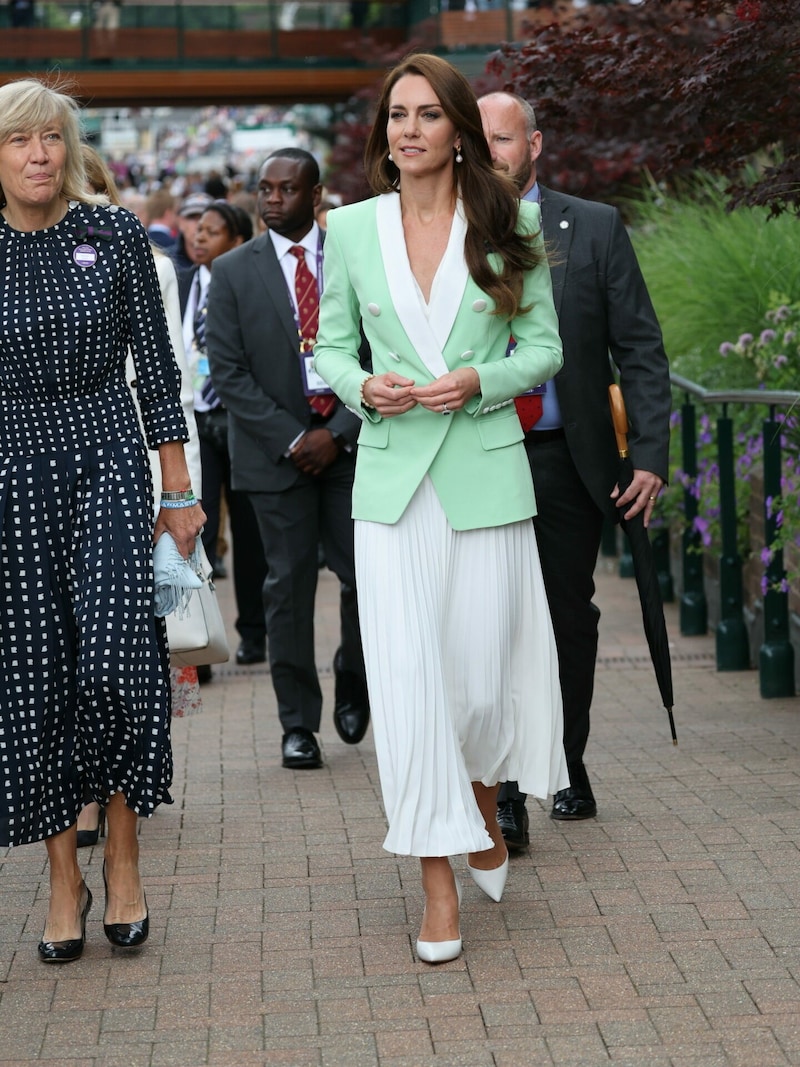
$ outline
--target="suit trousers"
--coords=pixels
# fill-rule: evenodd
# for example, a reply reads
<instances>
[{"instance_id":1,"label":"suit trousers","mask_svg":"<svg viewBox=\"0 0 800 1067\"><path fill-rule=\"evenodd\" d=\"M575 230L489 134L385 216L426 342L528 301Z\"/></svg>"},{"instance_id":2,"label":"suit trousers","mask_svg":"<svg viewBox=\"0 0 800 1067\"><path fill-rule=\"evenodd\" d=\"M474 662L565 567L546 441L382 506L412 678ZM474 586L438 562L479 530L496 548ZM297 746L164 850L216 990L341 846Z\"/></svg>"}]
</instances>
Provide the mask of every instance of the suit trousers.
<instances>
[{"instance_id":1,"label":"suit trousers","mask_svg":"<svg viewBox=\"0 0 800 1067\"><path fill-rule=\"evenodd\" d=\"M587 491L573 462L564 438L537 443L535 432L526 436L525 444L533 476L538 512L534 524L557 647L564 712L564 745L568 768L580 767L588 740L598 638L599 609L593 602L595 588L593 576L600 545L604 516ZM501 788L499 799L525 799L514 782L507 782Z\"/></svg>"},{"instance_id":2,"label":"suit trousers","mask_svg":"<svg viewBox=\"0 0 800 1067\"><path fill-rule=\"evenodd\" d=\"M202 535L203 546L213 567L217 562L217 544L220 522L220 497L224 488L229 511L231 531L235 596L237 609L236 629L243 639L257 643L264 642L266 630L262 590L267 570L259 530L250 502L244 492L231 490L231 469L227 435L227 414L224 409L218 408L208 412L196 412L203 481L203 505L207 518Z\"/></svg>"},{"instance_id":3,"label":"suit trousers","mask_svg":"<svg viewBox=\"0 0 800 1067\"><path fill-rule=\"evenodd\" d=\"M301 727L317 733L321 722L322 696L316 667L314 633L314 613L319 565L319 544L323 549L325 562L341 582L340 609L341 644L336 656L337 669L365 677L355 588L354 529L351 513L355 457L343 452L322 475L301 480L282 492L248 492L258 522L268 567L264 598L271 676L284 732Z\"/></svg>"}]
</instances>

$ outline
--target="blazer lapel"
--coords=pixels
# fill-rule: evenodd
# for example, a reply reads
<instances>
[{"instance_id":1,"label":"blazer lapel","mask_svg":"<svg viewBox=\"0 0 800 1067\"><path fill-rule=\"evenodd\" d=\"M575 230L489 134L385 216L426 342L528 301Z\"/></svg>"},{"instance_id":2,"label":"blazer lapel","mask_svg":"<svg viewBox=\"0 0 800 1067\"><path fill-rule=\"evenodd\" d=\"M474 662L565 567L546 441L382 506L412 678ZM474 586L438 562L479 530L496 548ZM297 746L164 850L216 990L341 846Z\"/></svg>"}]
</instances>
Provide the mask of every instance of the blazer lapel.
<instances>
[{"instance_id":1,"label":"blazer lapel","mask_svg":"<svg viewBox=\"0 0 800 1067\"><path fill-rule=\"evenodd\" d=\"M298 331L284 275L268 233L254 241L251 247L256 270L263 284L267 296L274 306L276 314L293 347L298 347Z\"/></svg>"},{"instance_id":2,"label":"blazer lapel","mask_svg":"<svg viewBox=\"0 0 800 1067\"><path fill-rule=\"evenodd\" d=\"M574 232L574 215L568 203L562 203L547 189L540 186L541 194L542 226L547 249L554 251L553 262L550 269L553 288L554 304L557 315L560 315L564 284L570 249Z\"/></svg>"},{"instance_id":3,"label":"blazer lapel","mask_svg":"<svg viewBox=\"0 0 800 1067\"><path fill-rule=\"evenodd\" d=\"M540 185L542 196L541 204L542 212L542 229L547 250L555 252L550 268L550 279L553 283L553 302L556 307L556 315L561 316L561 299L564 293L564 279L566 275L566 268L570 260L570 250L575 229L575 217L569 204L559 202L559 197Z\"/></svg>"},{"instance_id":4,"label":"blazer lapel","mask_svg":"<svg viewBox=\"0 0 800 1067\"><path fill-rule=\"evenodd\" d=\"M463 235L467 226L459 209L456 213L447 248L440 269L453 270L452 275L442 275L430 321L424 313L407 254L400 210L400 198L396 193L379 196L376 207L376 220L381 256L391 300L396 314L416 354L435 379L449 371L442 350L455 320L467 279L467 272L463 254Z\"/></svg>"}]
</instances>

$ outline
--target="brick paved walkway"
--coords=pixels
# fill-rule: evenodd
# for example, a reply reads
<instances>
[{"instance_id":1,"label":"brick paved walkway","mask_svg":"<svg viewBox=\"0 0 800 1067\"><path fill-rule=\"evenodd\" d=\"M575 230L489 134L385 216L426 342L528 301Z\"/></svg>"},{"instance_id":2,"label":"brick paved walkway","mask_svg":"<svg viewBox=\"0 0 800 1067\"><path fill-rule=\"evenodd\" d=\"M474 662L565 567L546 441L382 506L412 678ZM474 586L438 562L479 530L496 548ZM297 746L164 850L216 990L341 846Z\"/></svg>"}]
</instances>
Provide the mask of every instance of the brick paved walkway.
<instances>
[{"instance_id":1,"label":"brick paved walkway","mask_svg":"<svg viewBox=\"0 0 800 1067\"><path fill-rule=\"evenodd\" d=\"M543 804L531 803L531 851L514 858L504 901L494 906L465 878L462 958L435 968L416 962L412 950L423 906L416 862L382 852L384 828L371 735L356 749L341 744L331 723L332 676L326 672L322 771L289 772L279 766L280 730L266 670L225 666L204 691L204 712L174 724L175 802L142 826L143 868L152 918L152 937L141 955L116 959L102 934L102 846L81 854L95 903L83 960L63 968L45 967L35 959L46 907L47 877L42 845L0 853L0 1063L80 1067L234 1067L277 1063L294 1067L580 1067L696 1067L800 1065L800 702L760 700L756 673L715 673L712 637L682 639L670 605L679 747L672 747L640 629L634 582L618 579L609 560L598 566L598 601L604 612L592 738L587 759L601 811L596 821L554 824ZM317 622L320 661L329 664L335 647L336 583L323 573ZM230 581L219 589L230 615Z\"/></svg>"}]
</instances>

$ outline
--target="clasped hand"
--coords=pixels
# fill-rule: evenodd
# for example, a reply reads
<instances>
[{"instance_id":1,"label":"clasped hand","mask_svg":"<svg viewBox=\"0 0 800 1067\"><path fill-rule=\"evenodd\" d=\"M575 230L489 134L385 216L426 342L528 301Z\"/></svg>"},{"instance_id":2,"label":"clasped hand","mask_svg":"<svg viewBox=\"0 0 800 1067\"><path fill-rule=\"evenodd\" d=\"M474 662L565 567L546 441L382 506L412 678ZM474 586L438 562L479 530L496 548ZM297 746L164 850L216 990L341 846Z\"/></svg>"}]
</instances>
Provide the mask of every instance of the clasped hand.
<instances>
[{"instance_id":1,"label":"clasped hand","mask_svg":"<svg viewBox=\"0 0 800 1067\"><path fill-rule=\"evenodd\" d=\"M427 385L417 387L414 381L392 372L374 376L367 381L363 389L364 400L384 418L388 418L403 414L418 404L428 410L440 414L460 410L480 389L480 377L474 368L461 368L444 375Z\"/></svg>"},{"instance_id":2,"label":"clasped hand","mask_svg":"<svg viewBox=\"0 0 800 1067\"><path fill-rule=\"evenodd\" d=\"M298 469L307 474L315 476L321 474L326 468L332 464L339 454L339 448L332 434L328 429L322 427L305 433L290 452L290 457Z\"/></svg>"}]
</instances>

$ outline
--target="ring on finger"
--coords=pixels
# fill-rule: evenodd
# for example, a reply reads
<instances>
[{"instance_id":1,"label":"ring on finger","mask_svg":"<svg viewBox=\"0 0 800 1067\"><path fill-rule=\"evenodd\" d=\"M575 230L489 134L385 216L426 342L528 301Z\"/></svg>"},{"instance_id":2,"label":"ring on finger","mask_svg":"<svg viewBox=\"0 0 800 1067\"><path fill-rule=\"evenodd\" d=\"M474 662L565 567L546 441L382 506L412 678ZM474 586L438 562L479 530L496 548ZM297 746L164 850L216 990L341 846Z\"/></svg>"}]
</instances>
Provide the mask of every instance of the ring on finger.
<instances>
[{"instance_id":1,"label":"ring on finger","mask_svg":"<svg viewBox=\"0 0 800 1067\"><path fill-rule=\"evenodd\" d=\"M442 405L442 414L449 414L450 412L446 402L445 401Z\"/></svg>"}]
</instances>

